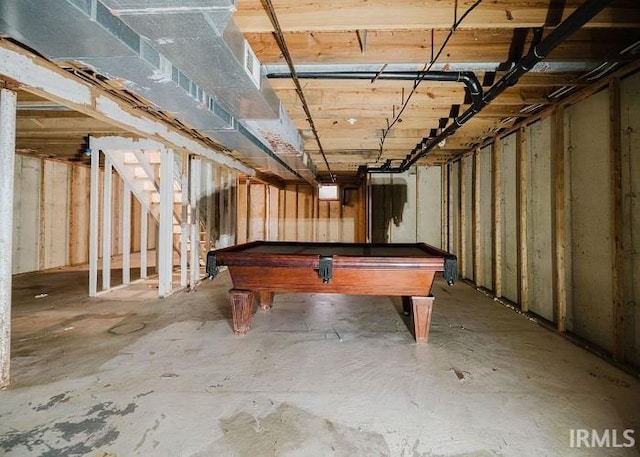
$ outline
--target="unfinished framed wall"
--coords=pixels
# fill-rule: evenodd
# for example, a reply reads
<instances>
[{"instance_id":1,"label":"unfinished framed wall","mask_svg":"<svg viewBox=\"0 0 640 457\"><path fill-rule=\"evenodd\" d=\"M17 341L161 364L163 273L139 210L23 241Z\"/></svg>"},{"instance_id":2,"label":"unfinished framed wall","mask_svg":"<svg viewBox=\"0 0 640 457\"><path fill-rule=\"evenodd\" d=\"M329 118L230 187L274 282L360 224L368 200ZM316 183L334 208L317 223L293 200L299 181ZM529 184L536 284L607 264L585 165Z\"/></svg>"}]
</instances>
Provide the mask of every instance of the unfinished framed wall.
<instances>
[{"instance_id":1,"label":"unfinished framed wall","mask_svg":"<svg viewBox=\"0 0 640 457\"><path fill-rule=\"evenodd\" d=\"M404 243L423 242L441 248L443 241L442 218L443 214L442 189L442 168L438 166L431 167L416 167L403 174L372 174L368 181L371 211L371 242L387 242Z\"/></svg>"},{"instance_id":2,"label":"unfinished framed wall","mask_svg":"<svg viewBox=\"0 0 640 457\"><path fill-rule=\"evenodd\" d=\"M13 274L23 273L65 266L87 264L89 259L89 212L90 170L87 166L37 158L18 154L15 161L15 174L14 185L15 191L14 207ZM122 229L121 218L123 200L122 193L123 183L115 176L113 185L114 195L112 210L113 223L112 244L114 256L122 253ZM139 250L140 225L137 221L132 227L132 240L136 240L132 248ZM155 246L155 235L150 232L149 243L151 249ZM133 205L133 212L139 212L140 208Z\"/></svg>"},{"instance_id":3,"label":"unfinished framed wall","mask_svg":"<svg viewBox=\"0 0 640 457\"><path fill-rule=\"evenodd\" d=\"M620 73L569 98L565 102L494 139L482 148L470 152L449 167L447 204L450 212L457 209L458 215L448 215L449 247L456 246L451 240L459 239L460 275L537 317L617 360L640 366L640 314L636 303L640 290L637 279L640 264L638 249L640 166L640 73L630 74Z\"/></svg>"},{"instance_id":4,"label":"unfinished framed wall","mask_svg":"<svg viewBox=\"0 0 640 457\"><path fill-rule=\"evenodd\" d=\"M346 187L341 190L341 199L334 201L319 201L316 188L306 184L287 184L281 189L255 179L248 179L241 177L238 189L238 243L259 240L292 241L361 242L365 241L365 210L364 187Z\"/></svg>"}]
</instances>

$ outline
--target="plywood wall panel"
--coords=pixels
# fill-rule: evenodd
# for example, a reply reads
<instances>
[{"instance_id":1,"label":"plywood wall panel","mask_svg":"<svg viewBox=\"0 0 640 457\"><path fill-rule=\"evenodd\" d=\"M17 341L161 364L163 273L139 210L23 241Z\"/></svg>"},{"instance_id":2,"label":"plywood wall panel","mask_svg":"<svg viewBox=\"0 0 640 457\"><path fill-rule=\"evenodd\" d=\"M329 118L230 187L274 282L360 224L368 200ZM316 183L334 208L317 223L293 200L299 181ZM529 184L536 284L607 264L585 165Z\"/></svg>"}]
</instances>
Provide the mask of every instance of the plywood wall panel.
<instances>
[{"instance_id":1,"label":"plywood wall panel","mask_svg":"<svg viewBox=\"0 0 640 457\"><path fill-rule=\"evenodd\" d=\"M481 272L479 285L492 290L492 242L493 244L492 229L493 220L492 213L492 184L491 161L491 147L489 146L480 150L479 158L480 188L479 241L480 268Z\"/></svg>"},{"instance_id":2,"label":"plywood wall panel","mask_svg":"<svg viewBox=\"0 0 640 457\"><path fill-rule=\"evenodd\" d=\"M250 198L249 192L249 188L246 182L241 182L237 189L237 196L236 200L237 210L237 223L236 240L239 245L248 241L247 235L248 225L249 209L248 198Z\"/></svg>"},{"instance_id":3,"label":"plywood wall panel","mask_svg":"<svg viewBox=\"0 0 640 457\"><path fill-rule=\"evenodd\" d=\"M315 222L313 218L314 190L310 185L305 185L299 184L296 189L297 193L297 237L298 241L313 241L314 226ZM340 220L339 219L333 223L340 225Z\"/></svg>"},{"instance_id":4,"label":"plywood wall panel","mask_svg":"<svg viewBox=\"0 0 640 457\"><path fill-rule=\"evenodd\" d=\"M70 202L69 250L69 263L73 265L78 264L84 264L89 262L88 251L89 253L89 234L90 228L89 217L90 213L89 209L90 195L90 167L76 166L71 167Z\"/></svg>"},{"instance_id":5,"label":"plywood wall panel","mask_svg":"<svg viewBox=\"0 0 640 457\"><path fill-rule=\"evenodd\" d=\"M566 133L569 143L567 152L570 165L570 203L571 275L570 279L571 297L569 305L567 325L568 329L608 350L613 350L612 331L612 226L609 136L609 96L605 90L566 109L567 116Z\"/></svg>"},{"instance_id":6,"label":"plywood wall panel","mask_svg":"<svg viewBox=\"0 0 640 457\"><path fill-rule=\"evenodd\" d=\"M517 143L516 135L512 134L502 139L503 148L502 155L502 171L501 175L502 183L502 224L501 237L502 259L502 296L514 302L518 302L518 239L517 224L518 220L517 205L517 189L516 185L517 161L516 151Z\"/></svg>"},{"instance_id":7,"label":"plywood wall panel","mask_svg":"<svg viewBox=\"0 0 640 457\"><path fill-rule=\"evenodd\" d=\"M65 163L50 161L44 161L41 209L41 241L40 250L41 254L40 263L41 268L50 268L67 265L68 261L68 243L69 207L68 203L70 174L71 167Z\"/></svg>"},{"instance_id":8,"label":"plywood wall panel","mask_svg":"<svg viewBox=\"0 0 640 457\"><path fill-rule=\"evenodd\" d=\"M464 223L462 228L463 232L462 234L464 247L464 251L462 254L464 258L462 276L467 279L474 280L473 261L473 188L473 156L469 155L462 159L463 164L460 166L464 168L462 185L464 186L464 195L462 195L462 212L464 215Z\"/></svg>"},{"instance_id":9,"label":"plywood wall panel","mask_svg":"<svg viewBox=\"0 0 640 457\"><path fill-rule=\"evenodd\" d=\"M623 244L624 251L623 258L623 299L625 311L625 351L627 360L640 367L640 211L640 73L635 74L621 81L620 85L621 93L621 131L623 212L622 216L624 229Z\"/></svg>"},{"instance_id":10,"label":"plywood wall panel","mask_svg":"<svg viewBox=\"0 0 640 457\"><path fill-rule=\"evenodd\" d=\"M266 238L266 228L268 211L267 204L267 185L260 183L252 183L250 186L250 200L248 204L250 208L248 213L250 217L248 230L249 230L248 241L265 240Z\"/></svg>"},{"instance_id":11,"label":"plywood wall panel","mask_svg":"<svg viewBox=\"0 0 640 457\"><path fill-rule=\"evenodd\" d=\"M415 190L410 189L408 193L408 208L416 207L416 239L412 241L424 242L433 246L438 247L442 247L442 188L441 184L442 176L442 168L438 166L432 167L417 167L416 174L416 185Z\"/></svg>"},{"instance_id":12,"label":"plywood wall panel","mask_svg":"<svg viewBox=\"0 0 640 457\"><path fill-rule=\"evenodd\" d=\"M527 223L529 306L531 311L551 321L553 320L553 271L552 232L552 217L551 143L551 118L547 118L527 126L527 155L528 159L527 172Z\"/></svg>"},{"instance_id":13,"label":"plywood wall panel","mask_svg":"<svg viewBox=\"0 0 640 457\"><path fill-rule=\"evenodd\" d=\"M40 205L41 171L42 161L35 158L17 155L15 159L13 226L12 269L13 274L38 270L39 265L39 253Z\"/></svg>"},{"instance_id":14,"label":"plywood wall panel","mask_svg":"<svg viewBox=\"0 0 640 457\"><path fill-rule=\"evenodd\" d=\"M268 239L271 241L275 241L279 240L279 229L280 199L280 190L277 188L272 186L268 186L269 211L268 216Z\"/></svg>"},{"instance_id":15,"label":"plywood wall panel","mask_svg":"<svg viewBox=\"0 0 640 457\"><path fill-rule=\"evenodd\" d=\"M284 237L283 241L297 241L298 237L297 228L297 220L298 216L297 213L298 209L297 194L297 186L294 184L288 184L284 191L284 218L283 222L284 230Z\"/></svg>"}]
</instances>

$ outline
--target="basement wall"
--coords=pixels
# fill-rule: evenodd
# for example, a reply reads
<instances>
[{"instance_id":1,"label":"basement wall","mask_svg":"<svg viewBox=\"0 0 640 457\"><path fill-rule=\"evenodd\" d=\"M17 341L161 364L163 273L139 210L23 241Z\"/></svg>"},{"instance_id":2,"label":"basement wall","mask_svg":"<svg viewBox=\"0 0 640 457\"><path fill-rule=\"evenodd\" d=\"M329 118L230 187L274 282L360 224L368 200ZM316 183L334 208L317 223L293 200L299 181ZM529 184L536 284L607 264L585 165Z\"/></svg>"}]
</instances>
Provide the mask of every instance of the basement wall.
<instances>
[{"instance_id":1,"label":"basement wall","mask_svg":"<svg viewBox=\"0 0 640 457\"><path fill-rule=\"evenodd\" d=\"M501 295L513 302L518 302L518 234L517 191L516 180L517 170L516 135L512 134L499 140L502 144L501 177L501 191L499 196L502 213L499 242L503 258L500 266L501 286Z\"/></svg>"},{"instance_id":2,"label":"basement wall","mask_svg":"<svg viewBox=\"0 0 640 457\"><path fill-rule=\"evenodd\" d=\"M622 299L624 306L624 335L625 353L628 359L636 366L640 366L640 209L640 72L620 81L621 98L621 151L622 197L623 254L622 274L624 286Z\"/></svg>"},{"instance_id":3,"label":"basement wall","mask_svg":"<svg viewBox=\"0 0 640 457\"><path fill-rule=\"evenodd\" d=\"M447 192L449 248L455 248L460 258L461 276L520 307L522 311L550 322L561 332L567 332L621 362L640 367L640 312L637 304L640 291L639 270L640 204L640 73L605 82L573 96L562 105L494 139L494 143L475 151L470 151L449 167L448 181L442 180ZM501 173L498 179L491 180L492 166ZM491 160L495 145L502 151ZM492 246L496 233L500 242Z\"/></svg>"},{"instance_id":4,"label":"basement wall","mask_svg":"<svg viewBox=\"0 0 640 457\"><path fill-rule=\"evenodd\" d=\"M288 184L282 189L254 179L243 178L238 183L238 243L260 240L291 241L360 242L365 242L366 229L364 186L360 188L341 188L341 200L333 201L319 201L316 188L306 184Z\"/></svg>"},{"instance_id":5,"label":"basement wall","mask_svg":"<svg viewBox=\"0 0 640 457\"><path fill-rule=\"evenodd\" d=\"M604 90L591 97L567 108L565 112L565 133L568 144L565 152L569 162L569 223L570 255L571 265L569 282L571 297L567 309L567 329L608 350L613 351L613 337L612 332L613 306L602 306L611 302L613 294L612 269L612 219L610 158L608 153L610 140L609 119L609 90Z\"/></svg>"},{"instance_id":6,"label":"basement wall","mask_svg":"<svg viewBox=\"0 0 640 457\"><path fill-rule=\"evenodd\" d=\"M527 197L526 212L527 253L528 288L526 293L530 311L550 321L554 319L553 300L553 260L552 239L552 186L551 163L551 118L546 118L526 126L526 153L527 157L526 172L526 193Z\"/></svg>"},{"instance_id":7,"label":"basement wall","mask_svg":"<svg viewBox=\"0 0 640 457\"><path fill-rule=\"evenodd\" d=\"M68 163L31 157L17 154L15 162L14 207L13 219L14 224L12 273L17 274L65 266L87 264L89 259L89 216L90 168L83 165ZM114 255L122 254L122 202L123 184L118 175L114 173L113 188L114 193L113 208L113 224L112 243ZM140 206L134 198L132 208L132 244L134 252L140 250ZM150 222L149 249L155 248L155 226ZM104 177L101 171L100 180ZM102 205L101 197L98 204Z\"/></svg>"},{"instance_id":8,"label":"basement wall","mask_svg":"<svg viewBox=\"0 0 640 457\"><path fill-rule=\"evenodd\" d=\"M438 166L432 167L416 167L403 174L371 174L369 181L369 189L371 212L371 242L411 243L422 242L441 248L443 242L442 217L442 168Z\"/></svg>"}]
</instances>

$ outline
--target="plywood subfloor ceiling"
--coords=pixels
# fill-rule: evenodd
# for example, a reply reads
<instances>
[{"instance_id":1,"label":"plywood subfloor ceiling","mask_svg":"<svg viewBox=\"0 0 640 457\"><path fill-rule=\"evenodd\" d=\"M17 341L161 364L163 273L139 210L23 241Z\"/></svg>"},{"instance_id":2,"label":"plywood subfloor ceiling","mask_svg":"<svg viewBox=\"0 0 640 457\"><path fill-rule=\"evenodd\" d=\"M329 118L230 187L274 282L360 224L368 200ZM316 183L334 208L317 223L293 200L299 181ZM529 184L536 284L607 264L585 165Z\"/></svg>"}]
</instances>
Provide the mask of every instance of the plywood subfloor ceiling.
<instances>
[{"instance_id":1,"label":"plywood subfloor ceiling","mask_svg":"<svg viewBox=\"0 0 640 457\"><path fill-rule=\"evenodd\" d=\"M420 69L431 63L447 39L453 25L474 2L467 0L433 0L419 1L397 0L273 0L272 4L297 71L367 70ZM423 81L407 103L414 85L411 81L316 79L300 79L302 88L330 166L335 173L354 171L360 165L378 166L386 160L402 159L423 139L450 123L455 115L469 107L470 99L463 84ZM531 116L618 66L639 59L640 5L637 0L616 1L549 55L545 62L510 88L419 163L432 164L444 163L522 119ZM433 66L434 70L474 70L485 91L515 62L528 52L535 28L544 27L544 36L583 2L573 0L483 0L455 29ZM261 61L272 72L289 72L274 36L274 29L266 13L264 0L240 0L234 19ZM291 79L271 79L272 84L304 138L305 144L319 170L327 170Z\"/></svg>"}]
</instances>

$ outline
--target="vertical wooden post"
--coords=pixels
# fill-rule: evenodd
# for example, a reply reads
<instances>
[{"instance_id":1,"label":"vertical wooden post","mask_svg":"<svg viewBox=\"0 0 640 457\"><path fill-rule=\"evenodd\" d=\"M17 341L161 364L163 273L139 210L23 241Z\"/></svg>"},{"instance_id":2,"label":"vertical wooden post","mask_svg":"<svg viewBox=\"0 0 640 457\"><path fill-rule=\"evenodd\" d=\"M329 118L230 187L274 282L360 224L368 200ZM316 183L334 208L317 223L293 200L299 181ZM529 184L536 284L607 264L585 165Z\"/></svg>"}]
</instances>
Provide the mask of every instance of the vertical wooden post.
<instances>
[{"instance_id":1,"label":"vertical wooden post","mask_svg":"<svg viewBox=\"0 0 640 457\"><path fill-rule=\"evenodd\" d=\"M613 333L614 349L613 353L614 359L620 362L625 362L624 277L623 269L624 249L624 233L622 175L621 114L620 99L620 83L617 78L610 81L609 85L610 107L610 143L612 199L612 266L613 302Z\"/></svg>"},{"instance_id":2,"label":"vertical wooden post","mask_svg":"<svg viewBox=\"0 0 640 457\"><path fill-rule=\"evenodd\" d=\"M191 217L190 224L191 228L190 241L190 279L189 284L191 290L194 290L196 284L200 279L200 219L199 204L201 180L201 159L198 157L192 157L190 171L190 209Z\"/></svg>"},{"instance_id":3,"label":"vertical wooden post","mask_svg":"<svg viewBox=\"0 0 640 457\"><path fill-rule=\"evenodd\" d=\"M441 165L441 240L441 245L444 250L450 250L449 241L449 227L450 223L449 212L449 178L450 180L449 170L450 170L448 165ZM418 175L416 171L416 187L419 187ZM418 224L417 219L415 224Z\"/></svg>"},{"instance_id":4,"label":"vertical wooden post","mask_svg":"<svg viewBox=\"0 0 640 457\"><path fill-rule=\"evenodd\" d=\"M517 169L516 173L517 189L516 211L517 215L518 277L518 300L522 312L529 312L528 259L528 238L527 229L528 197L527 190L528 186L527 169L528 160L527 153L527 144L526 127L519 128L516 134L516 155Z\"/></svg>"},{"instance_id":5,"label":"vertical wooden post","mask_svg":"<svg viewBox=\"0 0 640 457\"><path fill-rule=\"evenodd\" d=\"M188 281L188 256L189 234L188 226L189 208L189 177L191 157L185 153L181 153L182 159L180 169L181 211L180 234L180 286L183 288L187 287Z\"/></svg>"},{"instance_id":6,"label":"vertical wooden post","mask_svg":"<svg viewBox=\"0 0 640 457\"><path fill-rule=\"evenodd\" d=\"M173 263L173 211L174 189L173 184L174 178L173 174L175 165L174 160L174 151L170 149L161 150L160 175L160 202L158 248L158 279L159 283L158 290L159 297L165 297L171 294L173 285L172 277Z\"/></svg>"},{"instance_id":7,"label":"vertical wooden post","mask_svg":"<svg viewBox=\"0 0 640 457\"><path fill-rule=\"evenodd\" d=\"M16 119L17 93L3 87L0 91L0 219L0 389L8 386L10 382L11 315L12 289L12 257L13 213L14 181L15 151Z\"/></svg>"},{"instance_id":8,"label":"vertical wooden post","mask_svg":"<svg viewBox=\"0 0 640 457\"><path fill-rule=\"evenodd\" d=\"M122 280L122 284L130 284L131 280L130 272L131 260L131 197L132 195L130 187L125 180L124 185L122 205Z\"/></svg>"},{"instance_id":9,"label":"vertical wooden post","mask_svg":"<svg viewBox=\"0 0 640 457\"><path fill-rule=\"evenodd\" d=\"M112 151L105 152L104 167L103 190L103 216L102 220L103 224L102 235L102 290L105 291L111 289L111 266L112 218L112 191L113 171L110 155Z\"/></svg>"},{"instance_id":10,"label":"vertical wooden post","mask_svg":"<svg viewBox=\"0 0 640 457\"><path fill-rule=\"evenodd\" d=\"M481 285L483 281L482 275L480 245L480 193L480 150L478 147L473 154L473 167L472 171L473 175L473 186L472 227L473 269L473 278L476 285Z\"/></svg>"},{"instance_id":11,"label":"vertical wooden post","mask_svg":"<svg viewBox=\"0 0 640 457\"><path fill-rule=\"evenodd\" d=\"M564 106L558 106L555 112L552 129L552 161L554 181L553 192L553 247L554 257L553 261L554 277L554 318L558 331L566 332L567 299L566 280L566 225L565 220L566 216L565 167L564 124Z\"/></svg>"},{"instance_id":12,"label":"vertical wooden post","mask_svg":"<svg viewBox=\"0 0 640 457\"><path fill-rule=\"evenodd\" d=\"M468 222L466 216L465 205L468 191L466 182L466 178L468 171L464 157L460 159L459 180L459 200L458 204L459 218L459 244L458 263L460 276L463 277L467 269L466 260L466 252L468 248L466 241L466 230Z\"/></svg>"},{"instance_id":13,"label":"vertical wooden post","mask_svg":"<svg viewBox=\"0 0 640 457\"><path fill-rule=\"evenodd\" d=\"M78 187L78 166L72 164L70 168L69 199L69 205L68 252L67 265L74 265L78 256L78 251L77 247L78 243L76 238L80 229L78 226L78 210L76 190Z\"/></svg>"},{"instance_id":14,"label":"vertical wooden post","mask_svg":"<svg viewBox=\"0 0 640 457\"><path fill-rule=\"evenodd\" d=\"M492 238L493 244L492 248L493 288L496 297L502 297L502 285L503 249L502 245L503 239L503 198L502 167L503 145L502 139L496 136L493 141L492 150L492 206L493 220L492 224L493 234Z\"/></svg>"},{"instance_id":15,"label":"vertical wooden post","mask_svg":"<svg viewBox=\"0 0 640 457\"><path fill-rule=\"evenodd\" d=\"M215 209L213 202L213 197L215 190L213 187L214 180L213 173L213 165L211 161L207 160L204 162L205 168L205 191L204 195L205 199L205 237L204 241L205 245L205 251L207 252L213 248L212 242L213 216Z\"/></svg>"},{"instance_id":16,"label":"vertical wooden post","mask_svg":"<svg viewBox=\"0 0 640 457\"><path fill-rule=\"evenodd\" d=\"M147 278L147 263L148 235L148 212L145 206L141 204L140 243L140 278L143 279Z\"/></svg>"},{"instance_id":17,"label":"vertical wooden post","mask_svg":"<svg viewBox=\"0 0 640 457\"><path fill-rule=\"evenodd\" d=\"M91 153L90 205L89 238L89 296L94 297L97 295L98 261L99 229L99 166L100 150L92 148Z\"/></svg>"}]
</instances>

